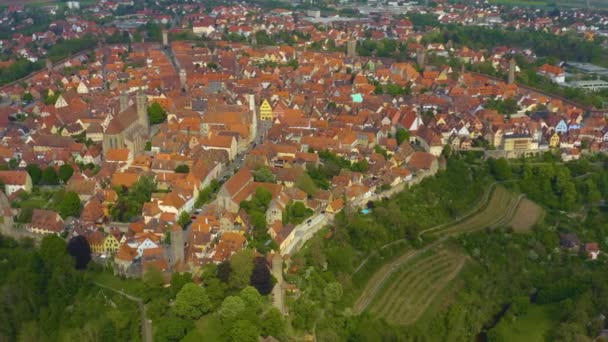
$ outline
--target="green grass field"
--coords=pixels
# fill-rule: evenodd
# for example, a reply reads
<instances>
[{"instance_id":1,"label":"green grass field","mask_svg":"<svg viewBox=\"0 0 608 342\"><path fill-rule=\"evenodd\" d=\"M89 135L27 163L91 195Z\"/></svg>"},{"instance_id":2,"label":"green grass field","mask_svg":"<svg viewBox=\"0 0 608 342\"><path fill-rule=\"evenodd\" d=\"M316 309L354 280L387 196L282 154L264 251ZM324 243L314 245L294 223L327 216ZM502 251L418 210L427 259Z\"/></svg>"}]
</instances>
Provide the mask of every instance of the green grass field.
<instances>
[{"instance_id":1,"label":"green grass field","mask_svg":"<svg viewBox=\"0 0 608 342\"><path fill-rule=\"evenodd\" d=\"M555 327L556 323L552 312L553 306L547 305L530 305L528 312L524 315L519 317L514 321L509 321L504 319L495 327L495 331L502 337L500 340L509 341L544 342L546 334Z\"/></svg>"},{"instance_id":2,"label":"green grass field","mask_svg":"<svg viewBox=\"0 0 608 342\"><path fill-rule=\"evenodd\" d=\"M369 312L378 317L382 317L388 322L395 324L404 325L416 322L438 295L459 272L467 259L460 253L442 247L434 251L429 251L401 266L398 271L394 273L377 295L369 308Z\"/></svg>"},{"instance_id":3,"label":"green grass field","mask_svg":"<svg viewBox=\"0 0 608 342\"><path fill-rule=\"evenodd\" d=\"M121 291L123 291L128 294L138 297L142 294L144 289L144 285L141 280L131 279L122 279L114 275L108 271L98 272L94 273L93 277L93 281L111 288Z\"/></svg>"}]
</instances>

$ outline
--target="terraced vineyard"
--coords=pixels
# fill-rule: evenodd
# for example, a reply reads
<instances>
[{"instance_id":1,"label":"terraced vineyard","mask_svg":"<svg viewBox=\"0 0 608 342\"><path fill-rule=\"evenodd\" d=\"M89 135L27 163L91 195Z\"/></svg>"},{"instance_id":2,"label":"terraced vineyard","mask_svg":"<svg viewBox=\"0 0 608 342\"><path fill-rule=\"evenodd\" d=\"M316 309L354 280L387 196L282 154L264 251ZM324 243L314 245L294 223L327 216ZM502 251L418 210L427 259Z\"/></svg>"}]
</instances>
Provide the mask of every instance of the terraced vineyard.
<instances>
[{"instance_id":1,"label":"terraced vineyard","mask_svg":"<svg viewBox=\"0 0 608 342\"><path fill-rule=\"evenodd\" d=\"M451 224L443 225L426 230L419 235L423 238L432 238L437 240L418 250L408 250L394 261L384 265L376 272L368 282L353 307L354 312L358 314L368 309L373 313L383 317L388 321L397 324L409 324L415 322L424 312L437 295L458 273L464 265L466 259L463 255L446 249L442 245L449 237L483 229L509 225L524 195L517 196L498 184L493 190L489 189L483 202L469 214Z\"/></svg>"},{"instance_id":2,"label":"terraced vineyard","mask_svg":"<svg viewBox=\"0 0 608 342\"><path fill-rule=\"evenodd\" d=\"M497 186L493 193L487 206L476 214L457 223L434 230L429 231L423 236L439 237L452 235L479 230L490 227L495 227L502 224L506 224L510 221L521 198L516 196L501 186Z\"/></svg>"},{"instance_id":3,"label":"terraced vineyard","mask_svg":"<svg viewBox=\"0 0 608 342\"><path fill-rule=\"evenodd\" d=\"M513 228L515 232L528 232L537 222L541 221L544 214L544 210L537 204L528 199L523 199L519 204L515 212L509 225Z\"/></svg>"},{"instance_id":4,"label":"terraced vineyard","mask_svg":"<svg viewBox=\"0 0 608 342\"><path fill-rule=\"evenodd\" d=\"M369 308L370 313L393 324L404 325L414 323L424 312L434 299L443 289L458 273L465 263L466 259L464 255L439 246L436 250L427 252L403 265L392 275L384 289L381 289L379 294Z\"/></svg>"}]
</instances>

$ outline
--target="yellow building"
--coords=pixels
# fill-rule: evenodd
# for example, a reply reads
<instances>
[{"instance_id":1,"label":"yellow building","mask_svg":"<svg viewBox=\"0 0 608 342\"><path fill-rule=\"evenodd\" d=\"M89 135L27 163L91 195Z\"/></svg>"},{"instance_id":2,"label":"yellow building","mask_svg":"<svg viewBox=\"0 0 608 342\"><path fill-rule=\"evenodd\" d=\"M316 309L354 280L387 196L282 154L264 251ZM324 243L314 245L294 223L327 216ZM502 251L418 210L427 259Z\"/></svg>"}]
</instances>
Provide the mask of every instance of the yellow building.
<instances>
[{"instance_id":1,"label":"yellow building","mask_svg":"<svg viewBox=\"0 0 608 342\"><path fill-rule=\"evenodd\" d=\"M530 149L531 141L531 137L527 135L518 135L515 134L511 135L504 135L504 144L503 149L506 151L524 151Z\"/></svg>"},{"instance_id":2,"label":"yellow building","mask_svg":"<svg viewBox=\"0 0 608 342\"><path fill-rule=\"evenodd\" d=\"M267 121L272 121L273 119L273 113L272 108L269 102L265 99L260 106L260 120Z\"/></svg>"},{"instance_id":3,"label":"yellow building","mask_svg":"<svg viewBox=\"0 0 608 342\"><path fill-rule=\"evenodd\" d=\"M112 234L109 234L104 240L104 249L105 253L115 253L119 248L120 243L119 242Z\"/></svg>"},{"instance_id":4,"label":"yellow building","mask_svg":"<svg viewBox=\"0 0 608 342\"><path fill-rule=\"evenodd\" d=\"M551 136L550 141L550 143L549 144L551 148L554 148L559 147L560 142L560 138L558 134L556 133L555 133Z\"/></svg>"}]
</instances>

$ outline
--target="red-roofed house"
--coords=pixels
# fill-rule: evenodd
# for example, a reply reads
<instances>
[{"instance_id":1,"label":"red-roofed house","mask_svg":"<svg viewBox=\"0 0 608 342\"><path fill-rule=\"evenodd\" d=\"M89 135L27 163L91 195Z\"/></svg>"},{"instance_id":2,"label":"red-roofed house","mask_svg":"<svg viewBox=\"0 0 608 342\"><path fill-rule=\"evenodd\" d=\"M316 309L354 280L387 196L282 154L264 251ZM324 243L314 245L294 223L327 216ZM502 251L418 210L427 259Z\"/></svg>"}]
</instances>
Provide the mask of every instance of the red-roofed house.
<instances>
[{"instance_id":1,"label":"red-roofed house","mask_svg":"<svg viewBox=\"0 0 608 342\"><path fill-rule=\"evenodd\" d=\"M557 66L554 66L549 64L545 64L538 68L538 73L551 79L553 82L558 83L564 83L565 81L565 73L563 69Z\"/></svg>"},{"instance_id":2,"label":"red-roofed house","mask_svg":"<svg viewBox=\"0 0 608 342\"><path fill-rule=\"evenodd\" d=\"M14 170L4 170L0 172L0 182L4 183L5 187L5 193L9 196L13 193L19 190L23 190L29 193L32 188L32 181L30 175L26 171Z\"/></svg>"}]
</instances>

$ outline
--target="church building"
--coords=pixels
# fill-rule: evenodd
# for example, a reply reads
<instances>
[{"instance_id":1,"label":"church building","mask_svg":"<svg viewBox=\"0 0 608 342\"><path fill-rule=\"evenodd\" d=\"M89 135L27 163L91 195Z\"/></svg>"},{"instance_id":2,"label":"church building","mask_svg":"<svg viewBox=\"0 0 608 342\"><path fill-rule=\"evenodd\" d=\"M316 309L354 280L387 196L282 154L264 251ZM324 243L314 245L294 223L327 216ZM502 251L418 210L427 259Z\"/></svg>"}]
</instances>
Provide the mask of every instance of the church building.
<instances>
[{"instance_id":1,"label":"church building","mask_svg":"<svg viewBox=\"0 0 608 342\"><path fill-rule=\"evenodd\" d=\"M111 116L103 137L103 148L104 156L111 149L119 149L128 148L134 155L144 150L146 142L149 137L149 122L147 112L147 97L143 92L139 92L136 96L136 101L135 105L129 105L129 101L128 94L123 92L120 96L120 103L119 114Z\"/></svg>"}]
</instances>

